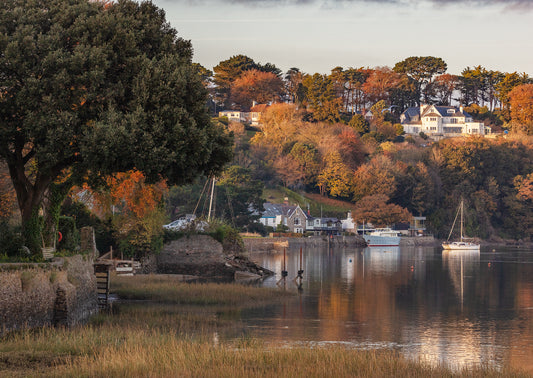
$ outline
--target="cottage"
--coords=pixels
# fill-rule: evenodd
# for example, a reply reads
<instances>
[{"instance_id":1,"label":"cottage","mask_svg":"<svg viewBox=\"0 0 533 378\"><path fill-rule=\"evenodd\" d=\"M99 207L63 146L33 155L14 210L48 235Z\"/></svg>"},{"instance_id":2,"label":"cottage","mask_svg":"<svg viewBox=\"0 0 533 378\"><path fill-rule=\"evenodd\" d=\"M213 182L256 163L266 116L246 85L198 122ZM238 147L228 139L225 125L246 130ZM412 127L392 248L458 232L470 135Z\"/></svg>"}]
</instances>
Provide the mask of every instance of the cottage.
<instances>
[{"instance_id":1,"label":"cottage","mask_svg":"<svg viewBox=\"0 0 533 378\"><path fill-rule=\"evenodd\" d=\"M279 225L281 224L287 227L289 232L299 233L303 233L306 231L306 227L308 216L300 207L299 205L288 205L287 202L283 204L266 203L263 205L265 210L259 220L259 222L266 226L269 226L275 229Z\"/></svg>"}]
</instances>

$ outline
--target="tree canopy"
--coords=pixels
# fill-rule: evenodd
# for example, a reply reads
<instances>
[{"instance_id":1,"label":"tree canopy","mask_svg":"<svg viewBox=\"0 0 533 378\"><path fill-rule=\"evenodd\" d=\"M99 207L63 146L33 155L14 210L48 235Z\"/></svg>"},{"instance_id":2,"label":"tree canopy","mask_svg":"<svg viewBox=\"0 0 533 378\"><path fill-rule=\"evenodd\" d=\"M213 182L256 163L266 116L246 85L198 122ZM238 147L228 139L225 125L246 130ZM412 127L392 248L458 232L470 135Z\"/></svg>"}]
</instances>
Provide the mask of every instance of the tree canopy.
<instances>
[{"instance_id":1,"label":"tree canopy","mask_svg":"<svg viewBox=\"0 0 533 378\"><path fill-rule=\"evenodd\" d=\"M3 3L0 14L0 158L7 162L25 225L35 216L46 192L58 177L95 179L111 173L136 168L151 182L165 177L171 184L187 182L201 173L219 170L231 157L231 137L212 125L206 110L207 94L197 70L192 65L192 48L190 42L182 39L165 19L164 12L149 2L138 3L130 0L121 0L110 5L82 0L31 0L8 0Z\"/></svg>"}]
</instances>

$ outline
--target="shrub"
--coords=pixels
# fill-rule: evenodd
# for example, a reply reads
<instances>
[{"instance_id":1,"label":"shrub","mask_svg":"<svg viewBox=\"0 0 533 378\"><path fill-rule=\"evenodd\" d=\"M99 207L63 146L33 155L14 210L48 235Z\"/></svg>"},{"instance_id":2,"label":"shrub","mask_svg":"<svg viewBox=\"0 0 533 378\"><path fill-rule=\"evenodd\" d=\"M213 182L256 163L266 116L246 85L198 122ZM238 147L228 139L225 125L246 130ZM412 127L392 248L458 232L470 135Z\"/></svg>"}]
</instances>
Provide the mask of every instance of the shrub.
<instances>
[{"instance_id":1,"label":"shrub","mask_svg":"<svg viewBox=\"0 0 533 378\"><path fill-rule=\"evenodd\" d=\"M58 228L62 235L62 239L58 243L57 248L64 250L75 251L78 247L80 243L80 236L76 226L74 218L66 216L60 216Z\"/></svg>"},{"instance_id":2,"label":"shrub","mask_svg":"<svg viewBox=\"0 0 533 378\"><path fill-rule=\"evenodd\" d=\"M0 224L0 253L1 253L7 256L19 256L23 243L21 234L19 228L11 227L8 225L7 221L2 221Z\"/></svg>"}]
</instances>

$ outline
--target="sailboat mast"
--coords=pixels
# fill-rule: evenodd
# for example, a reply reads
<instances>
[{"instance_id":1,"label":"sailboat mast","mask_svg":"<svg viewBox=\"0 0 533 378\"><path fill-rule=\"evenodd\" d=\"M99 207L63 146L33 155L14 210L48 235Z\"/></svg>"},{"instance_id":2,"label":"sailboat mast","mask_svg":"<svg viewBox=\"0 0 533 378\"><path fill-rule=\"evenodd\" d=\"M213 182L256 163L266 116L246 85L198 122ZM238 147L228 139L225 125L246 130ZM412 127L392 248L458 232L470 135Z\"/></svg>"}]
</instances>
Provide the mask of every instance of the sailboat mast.
<instances>
[{"instance_id":1,"label":"sailboat mast","mask_svg":"<svg viewBox=\"0 0 533 378\"><path fill-rule=\"evenodd\" d=\"M461 198L461 216L460 233L460 241L464 240L463 239L463 212L464 202Z\"/></svg>"},{"instance_id":2,"label":"sailboat mast","mask_svg":"<svg viewBox=\"0 0 533 378\"><path fill-rule=\"evenodd\" d=\"M208 221L210 221L211 220L212 208L214 192L216 178L213 176L212 180L212 184L210 200L208 216Z\"/></svg>"}]
</instances>

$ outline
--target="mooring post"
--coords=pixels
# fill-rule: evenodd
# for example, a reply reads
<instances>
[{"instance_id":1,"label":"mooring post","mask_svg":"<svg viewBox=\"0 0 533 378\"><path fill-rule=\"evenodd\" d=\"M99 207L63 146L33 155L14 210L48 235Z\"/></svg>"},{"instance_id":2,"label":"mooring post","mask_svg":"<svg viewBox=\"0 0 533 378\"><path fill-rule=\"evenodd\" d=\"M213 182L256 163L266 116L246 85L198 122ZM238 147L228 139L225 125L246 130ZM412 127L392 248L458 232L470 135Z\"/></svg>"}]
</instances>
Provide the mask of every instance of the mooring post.
<instances>
[{"instance_id":1,"label":"mooring post","mask_svg":"<svg viewBox=\"0 0 533 378\"><path fill-rule=\"evenodd\" d=\"M297 274L297 275L294 280L294 281L297 286L299 291L302 290L303 272L304 272L303 267L303 256L302 247L300 247L299 271L298 269Z\"/></svg>"},{"instance_id":2,"label":"mooring post","mask_svg":"<svg viewBox=\"0 0 533 378\"><path fill-rule=\"evenodd\" d=\"M281 279L276 283L279 284L282 280L285 285L286 276L287 278L288 274L288 273L286 269L286 250L284 247L283 254L283 269L281 272Z\"/></svg>"}]
</instances>

